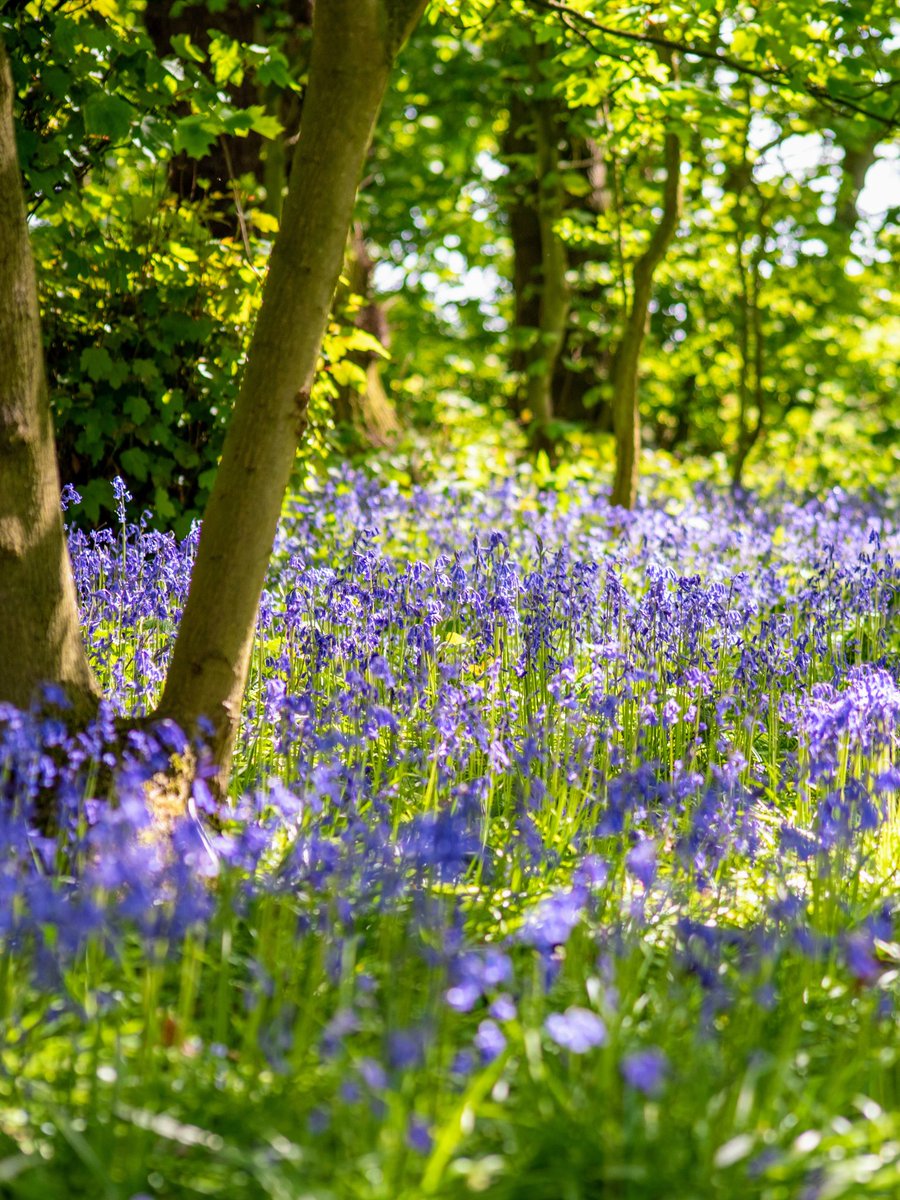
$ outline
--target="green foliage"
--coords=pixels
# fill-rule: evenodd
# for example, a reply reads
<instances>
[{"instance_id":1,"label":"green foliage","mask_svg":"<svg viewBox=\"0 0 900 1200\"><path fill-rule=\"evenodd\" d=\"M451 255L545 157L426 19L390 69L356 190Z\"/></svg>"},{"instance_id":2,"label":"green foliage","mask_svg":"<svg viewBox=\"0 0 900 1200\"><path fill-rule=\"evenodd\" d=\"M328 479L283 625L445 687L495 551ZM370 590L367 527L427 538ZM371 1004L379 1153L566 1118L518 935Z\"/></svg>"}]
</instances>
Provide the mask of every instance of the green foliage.
<instances>
[{"instance_id":1,"label":"green foliage","mask_svg":"<svg viewBox=\"0 0 900 1200\"><path fill-rule=\"evenodd\" d=\"M353 327L361 306L383 304L392 336L381 378L407 426L436 432L435 461L454 454L443 418L479 403L488 460L498 439L519 446L505 425L523 371L543 371L533 320L516 325L511 213L552 189L564 197L556 232L567 248L570 301L567 336L555 377L556 433L573 462L589 442L607 468L612 364L630 300L630 276L659 219L663 130L676 129L683 140L685 216L658 272L641 370L645 445L665 455L709 458L689 471L718 474L724 459L803 460L810 485L875 463L880 472L896 465L898 299L892 272L898 204L871 218L854 214L854 164L892 156L891 99L899 51L890 38L891 4L822 2L814 12L795 0L763 5L606 5L602 17L573 2L568 13L528 0L503 5L436 2L400 59L375 137L357 211L375 265L372 294L337 306L314 393L312 456L327 455L338 393L364 389L362 331ZM87 496L86 519L98 519L110 475L127 473L138 508L182 530L203 508L238 380L273 235L303 87L308 30L296 26L294 0L282 0L250 15L244 0L172 8L186 22L161 54L146 35L140 5L120 0L7 6L0 19L16 75L21 156L42 285L51 387L65 475ZM538 181L527 113L537 101L553 111L560 170ZM207 176L223 143L259 147L233 185ZM670 74L667 51L654 38L699 50L680 57L680 79ZM517 120L525 143L511 151L507 137ZM408 439L423 463L428 456L414 428ZM524 289L539 301L539 274ZM865 453L843 455L848 438ZM801 166L790 158L802 140Z\"/></svg>"},{"instance_id":2,"label":"green foliage","mask_svg":"<svg viewBox=\"0 0 900 1200\"><path fill-rule=\"evenodd\" d=\"M897 209L844 226L839 200L848 194L853 148L872 145L875 159L893 155L890 95L876 86L897 75L898 49L887 37L890 15L884 5L823 6L814 14L791 0L755 7L606 6L601 23L625 38L523 0L508 15L487 4L439 5L410 48L385 109L372 180L360 199L366 227L381 249L384 265L375 278L391 301L396 338L389 376L402 400L431 420L436 412L422 397L455 390L461 367L469 394L487 403L514 392L516 355L533 342L534 329L512 323L510 210L535 170L533 150L510 156L503 148L514 96L529 102L528 45L543 46L541 96L555 106L563 163L558 181L566 193L565 216L555 227L569 250L570 317L560 376L576 381L577 405L564 408L564 389L556 388L563 417L603 428L607 422L612 358L629 302L629 271L653 234L661 200L659 166L664 125L681 131L687 208L676 239L659 271L641 372L645 442L680 455L725 453L733 462L744 440L752 441L750 463L766 445L777 459L824 453L820 482L841 468L830 446L849 427L889 465L891 433L898 423L896 361L887 347L900 336L896 292L889 270ZM681 79L670 79L661 48L640 41L647 33L737 61L756 75L725 71L708 58L681 57ZM760 313L760 359L743 339ZM793 166L796 138L803 138L801 168Z\"/></svg>"},{"instance_id":3,"label":"green foliage","mask_svg":"<svg viewBox=\"0 0 900 1200\"><path fill-rule=\"evenodd\" d=\"M264 265L262 253L249 263L239 245L211 240L196 213L163 198L147 220L135 220L129 196L99 195L86 186L76 206L60 205L54 222L36 228L33 240L43 291L44 324L62 474L84 495L86 520L94 521L111 502L107 480L119 474L128 479L138 511L150 508L158 522L184 530L205 504L239 379ZM96 223L83 223L86 208L104 208Z\"/></svg>"},{"instance_id":4,"label":"green foliage","mask_svg":"<svg viewBox=\"0 0 900 1200\"><path fill-rule=\"evenodd\" d=\"M238 108L218 85L258 68L261 83L290 87L284 54L214 35L208 56L184 38L176 39L180 57L158 58L132 4L102 3L29 4L0 16L0 30L12 59L20 103L18 135L42 304L48 372L63 481L75 483L86 500L80 518L94 523L110 505L108 480L119 474L128 477L136 513L150 509L155 521L183 532L202 511L209 491L247 347L275 222L248 199L243 217L248 240L212 236L206 220L215 196L196 204L179 203L170 192L168 172L173 154L199 159L225 135L277 137L282 124L260 104ZM208 57L214 70L210 78L202 70Z\"/></svg>"}]
</instances>

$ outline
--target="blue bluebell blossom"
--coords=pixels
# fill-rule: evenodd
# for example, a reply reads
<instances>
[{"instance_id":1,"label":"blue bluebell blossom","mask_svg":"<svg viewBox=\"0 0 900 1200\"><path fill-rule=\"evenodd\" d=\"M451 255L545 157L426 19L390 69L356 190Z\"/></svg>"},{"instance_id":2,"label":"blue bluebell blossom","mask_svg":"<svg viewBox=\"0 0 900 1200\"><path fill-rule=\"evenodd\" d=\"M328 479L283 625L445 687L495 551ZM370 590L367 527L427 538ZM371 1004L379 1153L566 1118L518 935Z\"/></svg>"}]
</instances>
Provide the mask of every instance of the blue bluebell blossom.
<instances>
[{"instance_id":1,"label":"blue bluebell blossom","mask_svg":"<svg viewBox=\"0 0 900 1200\"><path fill-rule=\"evenodd\" d=\"M625 1082L632 1088L649 1096L656 1096L661 1091L670 1068L667 1057L662 1050L654 1047L627 1054L620 1063L620 1069Z\"/></svg>"},{"instance_id":2,"label":"blue bluebell blossom","mask_svg":"<svg viewBox=\"0 0 900 1200\"><path fill-rule=\"evenodd\" d=\"M571 1006L563 1012L553 1012L544 1021L544 1027L548 1035L557 1045L576 1054L582 1054L605 1043L607 1036L605 1024L597 1014L590 1010L579 1006Z\"/></svg>"},{"instance_id":3,"label":"blue bluebell blossom","mask_svg":"<svg viewBox=\"0 0 900 1200\"><path fill-rule=\"evenodd\" d=\"M494 1020L486 1019L481 1021L474 1039L474 1044L480 1055L482 1062L486 1064L491 1062L501 1054L506 1046L506 1038L500 1028Z\"/></svg>"}]
</instances>

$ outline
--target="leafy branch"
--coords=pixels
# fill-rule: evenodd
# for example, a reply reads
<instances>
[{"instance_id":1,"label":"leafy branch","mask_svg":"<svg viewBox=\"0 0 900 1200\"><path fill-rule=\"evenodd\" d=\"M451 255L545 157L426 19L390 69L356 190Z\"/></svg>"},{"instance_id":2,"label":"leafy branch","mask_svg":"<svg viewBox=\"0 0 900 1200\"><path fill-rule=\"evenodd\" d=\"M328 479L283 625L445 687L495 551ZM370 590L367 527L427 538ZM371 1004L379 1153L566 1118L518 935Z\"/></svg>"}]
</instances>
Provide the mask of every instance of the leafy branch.
<instances>
[{"instance_id":1,"label":"leafy branch","mask_svg":"<svg viewBox=\"0 0 900 1200\"><path fill-rule=\"evenodd\" d=\"M609 37L680 53L711 61L740 75L756 78L773 86L794 89L833 109L848 111L880 123L888 129L900 128L900 107L889 116L866 107L846 96L833 94L826 86L816 84L808 79L798 79L783 67L759 67L714 48L664 36L651 31L643 32L628 31L604 24L596 19L571 7L562 0L525 0L533 8L560 14L568 28L585 41L584 30L589 29ZM900 82L895 79L878 86L885 90Z\"/></svg>"}]
</instances>

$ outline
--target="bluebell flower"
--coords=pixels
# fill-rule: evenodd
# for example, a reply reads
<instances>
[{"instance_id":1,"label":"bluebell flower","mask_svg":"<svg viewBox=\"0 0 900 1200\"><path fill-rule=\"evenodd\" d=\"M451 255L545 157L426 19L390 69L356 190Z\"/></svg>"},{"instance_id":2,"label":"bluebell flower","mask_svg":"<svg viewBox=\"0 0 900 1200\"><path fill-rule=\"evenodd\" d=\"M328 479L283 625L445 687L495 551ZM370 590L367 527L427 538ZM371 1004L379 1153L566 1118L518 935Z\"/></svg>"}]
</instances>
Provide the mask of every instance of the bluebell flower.
<instances>
[{"instance_id":1,"label":"bluebell flower","mask_svg":"<svg viewBox=\"0 0 900 1200\"><path fill-rule=\"evenodd\" d=\"M644 839L628 852L626 856L626 864L629 870L646 888L650 887L656 875L657 867L657 849L655 841L651 839Z\"/></svg>"},{"instance_id":2,"label":"bluebell flower","mask_svg":"<svg viewBox=\"0 0 900 1200\"><path fill-rule=\"evenodd\" d=\"M607 1036L606 1028L600 1017L589 1009L577 1006L571 1006L561 1013L557 1012L551 1013L544 1022L544 1027L548 1035L557 1045L576 1054L582 1054L605 1043Z\"/></svg>"},{"instance_id":3,"label":"bluebell flower","mask_svg":"<svg viewBox=\"0 0 900 1200\"><path fill-rule=\"evenodd\" d=\"M462 1078L468 1077L474 1070L477 1064L476 1056L469 1050L463 1049L456 1052L451 1063L450 1070L451 1075Z\"/></svg>"},{"instance_id":4,"label":"bluebell flower","mask_svg":"<svg viewBox=\"0 0 900 1200\"><path fill-rule=\"evenodd\" d=\"M272 1069L282 1074L288 1073L289 1068L289 1056L293 1047L295 1026L297 1019L297 1011L294 1005L283 1005L275 1016L264 1023L259 1032L259 1046Z\"/></svg>"},{"instance_id":5,"label":"bluebell flower","mask_svg":"<svg viewBox=\"0 0 900 1200\"><path fill-rule=\"evenodd\" d=\"M886 965L878 960L871 933L860 930L849 934L843 940L843 949L847 968L856 980L865 984L874 984L886 970Z\"/></svg>"},{"instance_id":6,"label":"bluebell flower","mask_svg":"<svg viewBox=\"0 0 900 1200\"><path fill-rule=\"evenodd\" d=\"M486 1019L481 1021L474 1039L474 1044L480 1055L482 1062L486 1064L491 1062L501 1054L506 1046L506 1038L494 1020Z\"/></svg>"},{"instance_id":7,"label":"bluebell flower","mask_svg":"<svg viewBox=\"0 0 900 1200\"><path fill-rule=\"evenodd\" d=\"M625 1056L620 1063L620 1068L623 1078L630 1087L652 1097L660 1093L669 1069L669 1062L664 1052L656 1047L634 1052Z\"/></svg>"},{"instance_id":8,"label":"bluebell flower","mask_svg":"<svg viewBox=\"0 0 900 1200\"><path fill-rule=\"evenodd\" d=\"M388 1058L392 1069L401 1071L412 1069L421 1065L424 1059L426 1048L426 1036L423 1030L416 1028L392 1031L388 1038Z\"/></svg>"},{"instance_id":9,"label":"bluebell flower","mask_svg":"<svg viewBox=\"0 0 900 1200\"><path fill-rule=\"evenodd\" d=\"M346 1037L360 1028L360 1022L356 1013L351 1008L340 1008L335 1013L324 1029L322 1035L322 1047L323 1053L329 1056L335 1055L341 1048Z\"/></svg>"},{"instance_id":10,"label":"bluebell flower","mask_svg":"<svg viewBox=\"0 0 900 1200\"><path fill-rule=\"evenodd\" d=\"M424 1155L430 1153L433 1144L433 1140L428 1123L423 1118L413 1115L409 1120L407 1128L406 1139L407 1145L417 1153Z\"/></svg>"},{"instance_id":11,"label":"bluebell flower","mask_svg":"<svg viewBox=\"0 0 900 1200\"><path fill-rule=\"evenodd\" d=\"M382 1065L376 1060L369 1057L363 1057L357 1064L357 1068L367 1087L376 1092L385 1091L388 1086L388 1077Z\"/></svg>"},{"instance_id":12,"label":"bluebell flower","mask_svg":"<svg viewBox=\"0 0 900 1200\"><path fill-rule=\"evenodd\" d=\"M515 1019L517 1015L517 1010L515 1002L512 997L505 993L502 993L493 1000L489 1007L489 1012L491 1016L497 1020L504 1021L510 1021Z\"/></svg>"},{"instance_id":13,"label":"bluebell flower","mask_svg":"<svg viewBox=\"0 0 900 1200\"><path fill-rule=\"evenodd\" d=\"M314 1107L310 1112L307 1120L307 1124L310 1132L314 1135L318 1135L327 1131L331 1125L331 1115L329 1111L322 1107Z\"/></svg>"},{"instance_id":14,"label":"bluebell flower","mask_svg":"<svg viewBox=\"0 0 900 1200\"><path fill-rule=\"evenodd\" d=\"M65 513L69 507L77 505L82 502L82 497L71 483L67 483L61 488L60 499L62 509Z\"/></svg>"},{"instance_id":15,"label":"bluebell flower","mask_svg":"<svg viewBox=\"0 0 900 1200\"><path fill-rule=\"evenodd\" d=\"M582 919L586 902L586 894L581 887L555 893L541 901L527 915L518 936L519 941L545 952L566 944L573 930Z\"/></svg>"}]
</instances>

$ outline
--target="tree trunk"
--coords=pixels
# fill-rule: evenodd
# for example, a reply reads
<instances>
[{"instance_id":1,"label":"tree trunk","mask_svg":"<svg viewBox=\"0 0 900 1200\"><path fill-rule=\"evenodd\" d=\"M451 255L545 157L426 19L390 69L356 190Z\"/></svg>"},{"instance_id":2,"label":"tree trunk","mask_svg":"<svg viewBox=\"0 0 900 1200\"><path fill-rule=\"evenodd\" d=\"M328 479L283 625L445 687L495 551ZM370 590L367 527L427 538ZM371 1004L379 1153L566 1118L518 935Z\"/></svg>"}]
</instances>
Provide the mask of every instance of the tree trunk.
<instances>
[{"instance_id":1,"label":"tree trunk","mask_svg":"<svg viewBox=\"0 0 900 1200\"><path fill-rule=\"evenodd\" d=\"M507 215L513 250L514 337L511 350L510 367L518 382L514 399L514 412L518 418L525 407L524 385L527 362L527 343L537 335L540 318L540 276L542 259L541 226L538 215L539 186L534 171L520 172L521 160L534 154L534 138L528 132L530 113L525 101L515 91L510 98L508 124L502 143L503 157L517 178L512 190Z\"/></svg>"},{"instance_id":2,"label":"tree trunk","mask_svg":"<svg viewBox=\"0 0 900 1200\"><path fill-rule=\"evenodd\" d=\"M602 245L594 243L567 248L568 266L574 280L570 287L570 304L565 338L557 360L553 383L554 414L558 419L586 424L605 431L611 430L611 415L608 398L598 396L601 383L607 384L611 375L611 358L608 333L611 325L610 311L614 304L611 284L600 280L596 271L600 263L611 268L615 249L612 241ZM596 217L614 212L617 190L613 183L613 167L608 148L591 136L569 135L567 142L568 163L561 163L559 167L582 174L589 189L585 195L567 199L567 208L588 211Z\"/></svg>"},{"instance_id":3,"label":"tree trunk","mask_svg":"<svg viewBox=\"0 0 900 1200\"><path fill-rule=\"evenodd\" d=\"M266 187L266 210L280 217L283 190L289 169L289 144L296 134L301 104L297 93L277 88L262 95L250 71L237 82L229 80L221 85L236 109L263 103L281 120L285 132L268 142L252 129L243 136L222 135L199 160L181 152L170 161L168 174L171 191L184 201L204 201L204 221L214 237L238 237L241 221L236 211L234 187L237 179L250 174ZM287 52L295 78L306 70L306 46L313 15L313 0L282 0L281 6L271 6L271 13L262 13L259 6L228 0L211 13L209 4L184 6L183 0L153 0L144 11L144 26L161 59L173 54L173 39L186 35L194 46L208 55L213 34L220 33L245 45L265 42L274 33L266 17L278 13L289 19L291 35L282 48ZM212 69L208 63L202 69L211 79ZM182 111L188 113L191 106L184 105Z\"/></svg>"},{"instance_id":4,"label":"tree trunk","mask_svg":"<svg viewBox=\"0 0 900 1200\"><path fill-rule=\"evenodd\" d=\"M227 779L249 665L259 601L284 496L305 425L309 392L345 249L359 177L395 55L423 11L426 0L330 0L316 5L309 83L280 233L275 244L242 386L228 430L218 473L205 515L192 580L158 714L172 717L191 732L204 717L212 724L211 747L220 770L220 784Z\"/></svg>"},{"instance_id":5,"label":"tree trunk","mask_svg":"<svg viewBox=\"0 0 900 1200\"><path fill-rule=\"evenodd\" d=\"M765 244L765 231L761 227L758 231L759 242L751 260L749 284L743 260L742 246L745 236L743 225L738 223L738 270L741 292L741 323L739 337L739 395L738 428L731 474L731 490L736 493L743 487L743 474L747 461L763 430L763 373L764 349L761 312L759 302L760 278L760 266ZM754 422L750 422L750 382L752 376L753 383Z\"/></svg>"},{"instance_id":6,"label":"tree trunk","mask_svg":"<svg viewBox=\"0 0 900 1200\"><path fill-rule=\"evenodd\" d=\"M332 405L335 423L349 434L349 441L359 446L382 447L390 444L399 433L401 428L396 409L387 392L381 376L383 357L373 350L353 350L346 358L364 373L365 381L357 385L351 382L338 386ZM390 331L385 307L374 298L372 280L375 263L369 254L361 224L357 222L352 229L346 251L342 280L334 305L339 320L350 304L357 305L352 317L354 327L372 336L387 350L390 342Z\"/></svg>"},{"instance_id":7,"label":"tree trunk","mask_svg":"<svg viewBox=\"0 0 900 1200\"><path fill-rule=\"evenodd\" d=\"M746 170L740 172L735 190L736 271L739 283L740 299L738 402L738 426L734 454L731 464L731 489L735 494L742 488L744 470L750 455L763 433L765 396L763 378L765 354L760 293L762 281L761 266L765 253L767 233L766 216L769 205L753 182L751 169L745 153ZM746 197L749 190L756 196L755 245L750 257L749 264L745 264L744 248L748 238ZM749 148L749 124L746 133L746 144ZM751 406L756 414L751 424Z\"/></svg>"},{"instance_id":8,"label":"tree trunk","mask_svg":"<svg viewBox=\"0 0 900 1200\"><path fill-rule=\"evenodd\" d=\"M540 282L538 317L538 335L526 355L525 402L530 414L530 441L535 449L553 453L556 443L552 433L553 410L553 381L557 362L564 342L569 305L566 249L555 228L563 213L563 196L560 183L558 133L550 101L537 99L534 103L537 185L537 212L541 243Z\"/></svg>"},{"instance_id":9,"label":"tree trunk","mask_svg":"<svg viewBox=\"0 0 900 1200\"><path fill-rule=\"evenodd\" d=\"M36 283L16 149L12 115L13 84L5 51L0 43L0 354L3 360L0 375L0 700L26 707L43 681L63 686L79 718L95 708L99 692L81 639L76 592L65 539L60 502L60 486L45 376Z\"/></svg>"},{"instance_id":10,"label":"tree trunk","mask_svg":"<svg viewBox=\"0 0 900 1200\"><path fill-rule=\"evenodd\" d=\"M731 488L736 493L742 488L744 470L750 455L763 435L765 420L765 395L764 378L765 344L762 323L762 310L759 299L760 287L760 265L764 251L765 233L760 229L760 243L751 265L752 277L752 287L749 316L753 339L753 376L754 382L753 397L755 416L751 427L745 408L742 408L738 442L732 467ZM742 374L747 373L747 365L742 363ZM744 405L746 395L741 397ZM746 390L746 377L743 385ZM748 348L745 343L744 354Z\"/></svg>"},{"instance_id":11,"label":"tree trunk","mask_svg":"<svg viewBox=\"0 0 900 1200\"><path fill-rule=\"evenodd\" d=\"M678 134L671 132L666 135L664 147L665 176L663 214L646 250L634 266L632 297L622 337L617 350L613 378L613 417L616 447L616 463L611 503L631 509L636 502L641 442L641 430L639 406L639 367L652 293L654 274L668 247L676 230L682 207L681 146Z\"/></svg>"},{"instance_id":12,"label":"tree trunk","mask_svg":"<svg viewBox=\"0 0 900 1200\"><path fill-rule=\"evenodd\" d=\"M850 255L852 238L859 221L858 199L864 187L867 173L876 160L876 149L883 136L881 129L876 133L869 133L866 138L853 142L848 138L837 143L844 146L844 155L841 166L841 182L835 202L833 228L839 243L837 248L845 258Z\"/></svg>"}]
</instances>

